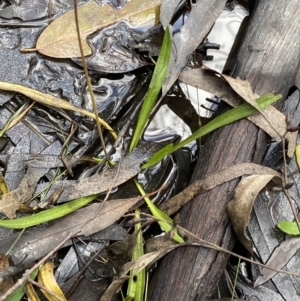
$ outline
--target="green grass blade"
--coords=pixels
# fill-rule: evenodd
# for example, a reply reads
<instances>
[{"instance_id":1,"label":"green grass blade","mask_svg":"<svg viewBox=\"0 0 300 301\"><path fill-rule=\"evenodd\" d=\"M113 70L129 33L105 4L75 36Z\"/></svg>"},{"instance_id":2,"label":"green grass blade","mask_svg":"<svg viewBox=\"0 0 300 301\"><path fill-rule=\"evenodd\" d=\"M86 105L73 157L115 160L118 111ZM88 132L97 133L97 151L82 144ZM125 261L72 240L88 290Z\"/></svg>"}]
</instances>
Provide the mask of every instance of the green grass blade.
<instances>
[{"instance_id":1,"label":"green grass blade","mask_svg":"<svg viewBox=\"0 0 300 301\"><path fill-rule=\"evenodd\" d=\"M0 226L2 227L14 229L21 229L31 227L43 223L62 217L71 213L79 209L88 204L99 196L99 194L95 195L92 195L85 197L80 198L75 200L53 208L45 210L33 215L15 219L7 220L0 220Z\"/></svg>"},{"instance_id":2,"label":"green grass blade","mask_svg":"<svg viewBox=\"0 0 300 301\"><path fill-rule=\"evenodd\" d=\"M145 126L148 120L149 114L154 107L158 96L167 73L171 52L171 33L169 28L166 28L162 46L160 52L153 74L146 97L144 101L139 115L137 124L130 146L129 150L130 152L136 147L141 136Z\"/></svg>"},{"instance_id":3,"label":"green grass blade","mask_svg":"<svg viewBox=\"0 0 300 301\"><path fill-rule=\"evenodd\" d=\"M165 155L170 154L178 150L193 141L200 138L209 133L219 128L234 122L252 115L258 112L254 107L247 103L230 110L219 116L215 118L195 132L190 136L173 147L171 147L171 143L153 155L148 162L142 165L142 169L147 168L159 162L163 159ZM257 103L260 109L262 110L278 100L282 97L280 94L275 96L271 92L257 99Z\"/></svg>"},{"instance_id":4,"label":"green grass blade","mask_svg":"<svg viewBox=\"0 0 300 301\"><path fill-rule=\"evenodd\" d=\"M130 300L139 301L143 301L144 299L145 283L146 274L145 273L145 269L143 269L134 277L133 278L134 273L134 269L130 271L130 276L131 276L128 282L127 295L125 299L125 301ZM144 248L143 237L141 229L141 223L137 223L136 225L135 223L135 232L137 235L136 243L134 247L132 257L132 261L136 260L143 255L144 255ZM138 209L135 209L135 218L139 219L140 217L140 209L136 208Z\"/></svg>"},{"instance_id":5,"label":"green grass blade","mask_svg":"<svg viewBox=\"0 0 300 301\"><path fill-rule=\"evenodd\" d=\"M25 283L9 296L6 300L7 301L19 301L21 300L25 293L24 288L27 283L26 281ZM35 279L37 275L39 270L37 269L30 274L30 278L33 280Z\"/></svg>"},{"instance_id":6,"label":"green grass blade","mask_svg":"<svg viewBox=\"0 0 300 301\"><path fill-rule=\"evenodd\" d=\"M167 233L172 230L173 226L173 220L166 214L158 208L152 202L149 197L143 197L146 202L153 216L158 219L158 222L161 228ZM183 238L179 236L179 235L176 230L172 239L179 243L184 243L184 242ZM145 193L143 189L136 179L134 181L136 186L141 194L141 195L145 195Z\"/></svg>"}]
</instances>

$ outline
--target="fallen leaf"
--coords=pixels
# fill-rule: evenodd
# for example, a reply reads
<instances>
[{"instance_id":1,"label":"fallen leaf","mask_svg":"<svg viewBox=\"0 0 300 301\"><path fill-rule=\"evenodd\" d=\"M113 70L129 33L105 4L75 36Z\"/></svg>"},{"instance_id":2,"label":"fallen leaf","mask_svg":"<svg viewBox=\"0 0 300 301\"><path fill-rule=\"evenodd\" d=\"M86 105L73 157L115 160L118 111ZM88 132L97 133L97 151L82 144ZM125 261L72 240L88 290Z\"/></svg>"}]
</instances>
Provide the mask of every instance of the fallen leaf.
<instances>
[{"instance_id":1,"label":"fallen leaf","mask_svg":"<svg viewBox=\"0 0 300 301\"><path fill-rule=\"evenodd\" d=\"M151 1L143 0L133 0L127 1L126 5L120 10L115 10L109 5L100 6L94 1L85 4L78 7L78 17L84 55L88 55L92 54L90 46L86 43L86 37L90 34L96 31L114 23L119 20L124 20L129 22L134 26L138 26L142 25L141 23L157 14L161 0L155 0ZM74 11L71 10L51 23L42 33L39 38L36 45L36 50L45 55L58 58L67 58L80 57L80 52L77 39L76 27L74 15Z\"/></svg>"},{"instance_id":2,"label":"fallen leaf","mask_svg":"<svg viewBox=\"0 0 300 301\"><path fill-rule=\"evenodd\" d=\"M128 280L129 276L127 276L128 272L133 269L135 273L131 276L134 276L140 272L144 268L158 260L171 251L181 246L184 246L188 244L177 244L179 245L174 245L170 247L165 248L155 252L148 253L144 255L143 255L136 260L128 263L123 266L119 274L119 275L118 279L112 282L106 291L101 298L100 301L110 301L118 290L120 289L123 283L127 280Z\"/></svg>"},{"instance_id":3,"label":"fallen leaf","mask_svg":"<svg viewBox=\"0 0 300 301\"><path fill-rule=\"evenodd\" d=\"M202 179L194 182L181 192L175 196L171 198L165 202L160 206L161 210L165 212L169 215L173 214L178 211L181 207L187 203L199 194L210 190L224 183L245 175L258 174L269 174L273 176L280 177L280 174L273 169L252 163L240 163L242 164L237 164L225 169L217 171L210 175L209 175Z\"/></svg>"},{"instance_id":4,"label":"fallen leaf","mask_svg":"<svg viewBox=\"0 0 300 301\"><path fill-rule=\"evenodd\" d=\"M86 116L94 119L94 120L98 119L101 125L102 125L111 133L114 138L118 137L117 136L111 127L103 120L98 116L82 108L73 105L67 101L64 100L51 95L20 85L4 82L0 82L0 90L11 91L17 92L22 94L28 97L37 102L47 106L59 108L72 111L77 112Z\"/></svg>"},{"instance_id":5,"label":"fallen leaf","mask_svg":"<svg viewBox=\"0 0 300 301\"><path fill-rule=\"evenodd\" d=\"M253 93L251 93L249 83L238 79L234 79L220 74L223 78L215 75L218 73L207 68L203 69L197 68L199 69L190 69L181 73L179 79L187 84L209 92L220 98L230 105L235 107L243 103L243 99L245 100L256 108L257 107L255 99L253 101ZM278 142L281 142L286 132L286 126L285 117L282 113L272 106L270 106L263 110L264 117L258 114L248 117L247 118L263 130ZM293 141L292 136L287 136L288 141ZM239 88L239 85L247 87ZM232 88L234 85L234 91ZM231 82L232 86L229 85Z\"/></svg>"},{"instance_id":6,"label":"fallen leaf","mask_svg":"<svg viewBox=\"0 0 300 301\"><path fill-rule=\"evenodd\" d=\"M274 250L272 254L268 260L265 264L270 267L277 269L282 269L290 260L293 256L299 249L299 238L291 237L290 237L284 241ZM266 268L264 268L260 270L260 275L256 280L254 284L254 287L261 285L266 282L278 273L276 272Z\"/></svg>"},{"instance_id":7,"label":"fallen leaf","mask_svg":"<svg viewBox=\"0 0 300 301\"><path fill-rule=\"evenodd\" d=\"M173 38L173 44L170 62L167 77L162 88L162 94L164 97L178 77L183 68L186 66L188 56L197 48L209 32L215 21L220 14L226 4L226 0L204 0L196 2L196 4L192 6L192 9L186 22L181 28L179 33L175 34ZM169 9L167 5L165 9Z\"/></svg>"},{"instance_id":8,"label":"fallen leaf","mask_svg":"<svg viewBox=\"0 0 300 301\"><path fill-rule=\"evenodd\" d=\"M57 284L56 280L54 276L54 263L52 262L48 262L43 265L40 268L38 276L38 282L42 285L48 289L62 300L67 301L67 300L58 284ZM51 295L46 291L42 289L41 291L49 301L55 301L58 299Z\"/></svg>"},{"instance_id":9,"label":"fallen leaf","mask_svg":"<svg viewBox=\"0 0 300 301\"><path fill-rule=\"evenodd\" d=\"M36 188L37 181L46 173L48 169L42 168L33 168L29 167L22 181L17 189L3 195L0 200L0 212L3 212L7 217L11 219L17 215L15 213L21 204L29 200L32 196Z\"/></svg>"},{"instance_id":10,"label":"fallen leaf","mask_svg":"<svg viewBox=\"0 0 300 301\"><path fill-rule=\"evenodd\" d=\"M229 84L235 92L239 95L247 102L257 109L259 111L261 111L256 102L256 98L252 90L252 88L250 82L246 80L243 80L239 78L233 78L229 76L222 74L221 75Z\"/></svg>"},{"instance_id":11,"label":"fallen leaf","mask_svg":"<svg viewBox=\"0 0 300 301\"><path fill-rule=\"evenodd\" d=\"M276 182L281 184L281 177L277 176L274 176L274 174L265 174L263 175L255 175L249 176L241 180L235 190L235 194L233 200L230 201L227 207L229 216L231 220L233 228L239 240L244 246L251 255L252 253L252 242L245 236L245 232L247 227L249 223L250 216L254 202L259 192L272 180Z\"/></svg>"},{"instance_id":12,"label":"fallen leaf","mask_svg":"<svg viewBox=\"0 0 300 301\"><path fill-rule=\"evenodd\" d=\"M6 291L10 289L14 284L14 282L12 278L4 280L0 283L0 293L1 295L5 293L6 293ZM4 254L0 254L0 272L4 272L5 270L9 268L10 264L9 263L9 258Z\"/></svg>"},{"instance_id":13,"label":"fallen leaf","mask_svg":"<svg viewBox=\"0 0 300 301\"><path fill-rule=\"evenodd\" d=\"M154 152L162 146L158 144L152 144L147 143L135 149L129 154L117 165L104 171L103 173L94 175L83 179L79 181L70 180L58 181L52 185L49 194L53 193L54 190L60 187L63 187L63 192L57 202L63 202L76 199L85 196L96 194L107 191L111 186L114 180L114 186L116 187L130 179L140 172L140 164L152 155ZM45 183L38 186L37 193L46 186L49 184ZM118 174L118 176L115 181L116 174Z\"/></svg>"},{"instance_id":14,"label":"fallen leaf","mask_svg":"<svg viewBox=\"0 0 300 301\"><path fill-rule=\"evenodd\" d=\"M33 228L25 232L15 245L13 249L10 253L11 259L15 262L19 262L21 259L23 264L30 263L44 256L53 249L53 246L58 244L72 232L82 231L79 233L73 235L86 235L87 236L100 231L106 228L122 217L126 212L140 200L140 196L139 198L125 199L121 199L108 201L103 204L94 204L78 210L70 215L60 218L49 223L40 227ZM0 252L5 253L15 241L16 238L14 235L1 241ZM97 215L95 217L95 214L99 208L99 206L102 206Z\"/></svg>"},{"instance_id":15,"label":"fallen leaf","mask_svg":"<svg viewBox=\"0 0 300 301\"><path fill-rule=\"evenodd\" d=\"M171 1L167 0L165 1L163 0L161 4L160 15L160 21L165 29L169 24L170 24L175 12L176 12L177 9L181 0L175 0Z\"/></svg>"}]
</instances>

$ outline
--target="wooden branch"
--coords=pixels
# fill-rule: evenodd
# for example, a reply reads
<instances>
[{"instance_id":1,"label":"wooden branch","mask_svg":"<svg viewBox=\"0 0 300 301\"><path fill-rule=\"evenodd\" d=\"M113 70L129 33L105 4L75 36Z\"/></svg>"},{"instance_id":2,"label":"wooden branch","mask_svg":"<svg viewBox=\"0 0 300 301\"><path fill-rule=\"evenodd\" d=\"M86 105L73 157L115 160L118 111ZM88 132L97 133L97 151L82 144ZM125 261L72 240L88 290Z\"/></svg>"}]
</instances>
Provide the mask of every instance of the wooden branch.
<instances>
[{"instance_id":1,"label":"wooden branch","mask_svg":"<svg viewBox=\"0 0 300 301\"><path fill-rule=\"evenodd\" d=\"M251 82L253 88L256 93L261 95L268 92L282 93L285 99L289 89L293 85L300 61L300 27L296 16L300 16L300 8L298 0L284 1L257 0L245 38L240 48L233 74ZM211 295L226 264L228 257L221 253L205 248L186 247L177 249L163 259L155 273L150 285L149 301L186 301L205 300ZM199 160L192 181L203 177L217 170L222 169L237 163L250 162L260 163L264 153L267 139L266 135L250 122L245 119L216 131L210 136L201 151ZM177 217L181 225L200 237L226 248L232 248L234 239L226 211L226 207L232 196L238 181L233 180L197 197L183 208Z\"/></svg>"}]
</instances>

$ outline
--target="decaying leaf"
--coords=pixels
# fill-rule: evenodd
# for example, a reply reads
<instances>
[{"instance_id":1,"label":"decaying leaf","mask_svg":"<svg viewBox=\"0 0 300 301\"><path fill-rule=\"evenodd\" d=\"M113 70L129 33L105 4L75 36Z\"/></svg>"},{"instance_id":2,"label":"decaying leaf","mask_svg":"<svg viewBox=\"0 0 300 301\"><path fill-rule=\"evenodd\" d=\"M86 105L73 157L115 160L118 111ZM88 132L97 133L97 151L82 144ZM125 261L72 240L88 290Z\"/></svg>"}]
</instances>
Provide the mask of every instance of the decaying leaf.
<instances>
[{"instance_id":1,"label":"decaying leaf","mask_svg":"<svg viewBox=\"0 0 300 301\"><path fill-rule=\"evenodd\" d=\"M54 276L54 263L52 262L46 262L40 269L38 276L38 281L39 283L47 288L62 300L67 301L67 300L57 283ZM58 300L54 296L49 294L46 290L41 290L42 292L49 301L54 301Z\"/></svg>"},{"instance_id":2,"label":"decaying leaf","mask_svg":"<svg viewBox=\"0 0 300 301\"><path fill-rule=\"evenodd\" d=\"M10 254L12 260L17 262L21 260L23 264L32 262L44 256L53 249L53 246L59 244L63 239L67 237L70 232L79 232L73 235L85 235L87 236L100 231L106 228L122 217L129 209L137 203L140 198L134 198L130 199L121 199L108 201L103 204L93 204L84 208L80 209L69 215L51 222L47 226L44 225L42 230L38 227L25 232L17 242ZM0 252L7 252L12 243L17 239L14 235L6 240L2 240L0 247ZM102 206L98 213L99 206ZM35 249L35 253L31 251Z\"/></svg>"},{"instance_id":3,"label":"decaying leaf","mask_svg":"<svg viewBox=\"0 0 300 301\"><path fill-rule=\"evenodd\" d=\"M272 180L281 185L281 177L277 176L274 176L274 174L264 174L262 175L252 175L243 179L236 188L235 193L233 200L229 202L227 209L228 209L228 213L232 223L233 228L239 240L249 252L252 255L252 243L245 235L246 228L248 225L253 205L257 195L260 191L262 189Z\"/></svg>"},{"instance_id":4,"label":"decaying leaf","mask_svg":"<svg viewBox=\"0 0 300 301\"><path fill-rule=\"evenodd\" d=\"M173 38L173 44L168 74L162 89L163 95L165 95L173 84L177 79L181 71L186 65L188 56L193 53L193 52L203 40L209 32L215 21L220 14L226 4L225 0L204 0L202 1L198 1L192 8L187 21L181 28L179 33L175 34ZM164 9L168 9L167 5Z\"/></svg>"},{"instance_id":5,"label":"decaying leaf","mask_svg":"<svg viewBox=\"0 0 300 301\"><path fill-rule=\"evenodd\" d=\"M262 175L267 174L277 177L280 177L280 174L274 170L263 166L252 163L240 163L242 164L237 164L225 169L218 171L200 180L194 182L181 192L175 196L171 198L162 204L161 209L169 215L173 214L178 211L181 207L187 203L199 194L210 190L224 183L245 175L260 174Z\"/></svg>"},{"instance_id":6,"label":"decaying leaf","mask_svg":"<svg viewBox=\"0 0 300 301\"><path fill-rule=\"evenodd\" d=\"M129 22L134 26L141 26L145 22L157 15L161 1L162 0L147 1L135 0L127 1L127 2L123 9L117 10L113 9L110 5L99 6L94 0L78 7L78 16L84 55L91 55L91 49L86 41L86 37L97 30L114 23L119 20L124 20ZM36 50L45 55L60 58L67 58L80 57L80 52L78 44L74 14L73 9L51 23L42 33L39 38L36 45Z\"/></svg>"},{"instance_id":7,"label":"decaying leaf","mask_svg":"<svg viewBox=\"0 0 300 301\"><path fill-rule=\"evenodd\" d=\"M13 218L17 215L15 213L21 204L27 201L31 198L36 188L37 181L46 173L48 169L38 168L33 168L29 167L21 183L17 189L11 192L4 194L0 200L0 212L2 212L9 218Z\"/></svg>"},{"instance_id":8,"label":"decaying leaf","mask_svg":"<svg viewBox=\"0 0 300 301\"><path fill-rule=\"evenodd\" d=\"M239 95L246 101L254 107L259 111L261 111L258 106L255 99L257 99L256 98L252 90L252 88L250 82L246 80L243 80L239 78L233 78L229 76L222 74L221 76L226 80L235 92Z\"/></svg>"},{"instance_id":9,"label":"decaying leaf","mask_svg":"<svg viewBox=\"0 0 300 301\"><path fill-rule=\"evenodd\" d=\"M289 237L278 246L274 251L268 260L265 264L268 266L278 269L282 269L299 249L299 238L291 237ZM256 280L254 284L254 287L261 285L273 277L273 276L277 274L276 272L266 268L264 268L260 270L260 275Z\"/></svg>"},{"instance_id":10,"label":"decaying leaf","mask_svg":"<svg viewBox=\"0 0 300 301\"><path fill-rule=\"evenodd\" d=\"M51 106L63 109L69 110L80 113L86 116L94 119L98 119L101 125L102 125L111 133L114 138L118 137L117 136L111 127L103 120L98 116L88 111L81 108L77 107L66 101L62 99L53 96L49 94L46 94L36 90L20 85L4 82L0 82L0 90L11 91L17 92L22 94L28 97L37 102L47 106Z\"/></svg>"},{"instance_id":11,"label":"decaying leaf","mask_svg":"<svg viewBox=\"0 0 300 301\"><path fill-rule=\"evenodd\" d=\"M0 295L4 294L6 291L14 285L14 282L12 278L4 280L0 284ZM6 270L10 265L9 263L9 259L6 255L2 254L0 254L0 272L2 272Z\"/></svg>"},{"instance_id":12,"label":"decaying leaf","mask_svg":"<svg viewBox=\"0 0 300 301\"><path fill-rule=\"evenodd\" d=\"M152 155L155 151L161 147L159 144L154 144L150 145L149 143L135 149L129 154L117 165L112 168L106 170L100 174L96 174L90 177L85 178L79 181L68 180L55 182L49 191L50 195L53 191L59 187L63 187L63 191L59 198L58 202L62 202L76 199L81 197L100 193L108 190L114 181L114 186L116 187L130 179L140 172L140 164ZM37 190L43 189L48 183L39 185ZM114 179L118 173L116 180ZM117 166L120 165L120 168Z\"/></svg>"},{"instance_id":13,"label":"decaying leaf","mask_svg":"<svg viewBox=\"0 0 300 301\"><path fill-rule=\"evenodd\" d=\"M202 89L215 95L220 98L233 107L240 105L243 101L243 99L255 107L257 107L250 85L247 81L243 81L239 79L234 79L228 76L221 75L223 78L216 76L217 72L207 69L202 69L193 69L185 71L181 73L179 79L192 86ZM263 110L264 117L258 114L248 117L247 118L263 130L278 142L282 142L282 137L286 132L286 126L285 117L282 113L272 106L270 106ZM288 141L293 140L293 137L287 136Z\"/></svg>"}]
</instances>

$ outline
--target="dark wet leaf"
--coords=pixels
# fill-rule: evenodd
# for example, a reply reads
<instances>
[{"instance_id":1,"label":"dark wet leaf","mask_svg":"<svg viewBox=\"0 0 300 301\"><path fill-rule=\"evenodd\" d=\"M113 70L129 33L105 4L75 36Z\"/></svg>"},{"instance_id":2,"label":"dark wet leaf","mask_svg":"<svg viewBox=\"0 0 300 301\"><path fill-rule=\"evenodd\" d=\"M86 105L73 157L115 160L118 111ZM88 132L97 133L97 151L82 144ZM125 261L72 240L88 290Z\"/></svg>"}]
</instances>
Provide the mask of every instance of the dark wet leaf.
<instances>
[{"instance_id":1,"label":"dark wet leaf","mask_svg":"<svg viewBox=\"0 0 300 301\"><path fill-rule=\"evenodd\" d=\"M290 237L279 245L274 251L269 259L265 264L268 266L278 269L281 269L286 265L299 249L299 242L300 242L299 238L293 238ZM276 275L276 272L272 271L269 269L265 268L260 270L261 275L257 278L254 284L254 288L261 285Z\"/></svg>"},{"instance_id":2,"label":"dark wet leaf","mask_svg":"<svg viewBox=\"0 0 300 301\"><path fill-rule=\"evenodd\" d=\"M173 38L173 45L169 68L167 77L163 86L163 95L165 95L176 80L182 70L186 65L188 56L193 53L193 52L203 40L210 30L216 19L220 14L224 7L226 2L225 0L213 0L215 1L207 0L202 1L198 1L193 7L190 13L187 21L181 29L179 33L175 34Z\"/></svg>"},{"instance_id":3,"label":"dark wet leaf","mask_svg":"<svg viewBox=\"0 0 300 301\"><path fill-rule=\"evenodd\" d=\"M92 50L92 54L86 57L86 62L89 69L101 72L114 73L122 73L131 71L146 65L148 64L142 60L133 49L129 49L127 45L132 41L131 33L132 31L125 22L120 22L101 31L98 31L88 37L87 38L87 42ZM78 64L82 65L81 59L77 58L71 59Z\"/></svg>"},{"instance_id":4,"label":"dark wet leaf","mask_svg":"<svg viewBox=\"0 0 300 301\"><path fill-rule=\"evenodd\" d=\"M10 1L12 4L0 11L0 17L6 19L20 19L23 21L29 21L41 19L47 17L52 16L60 12L65 5L60 4L56 1L44 0L39 0L38 2L30 0L24 0L22 1Z\"/></svg>"}]
</instances>

